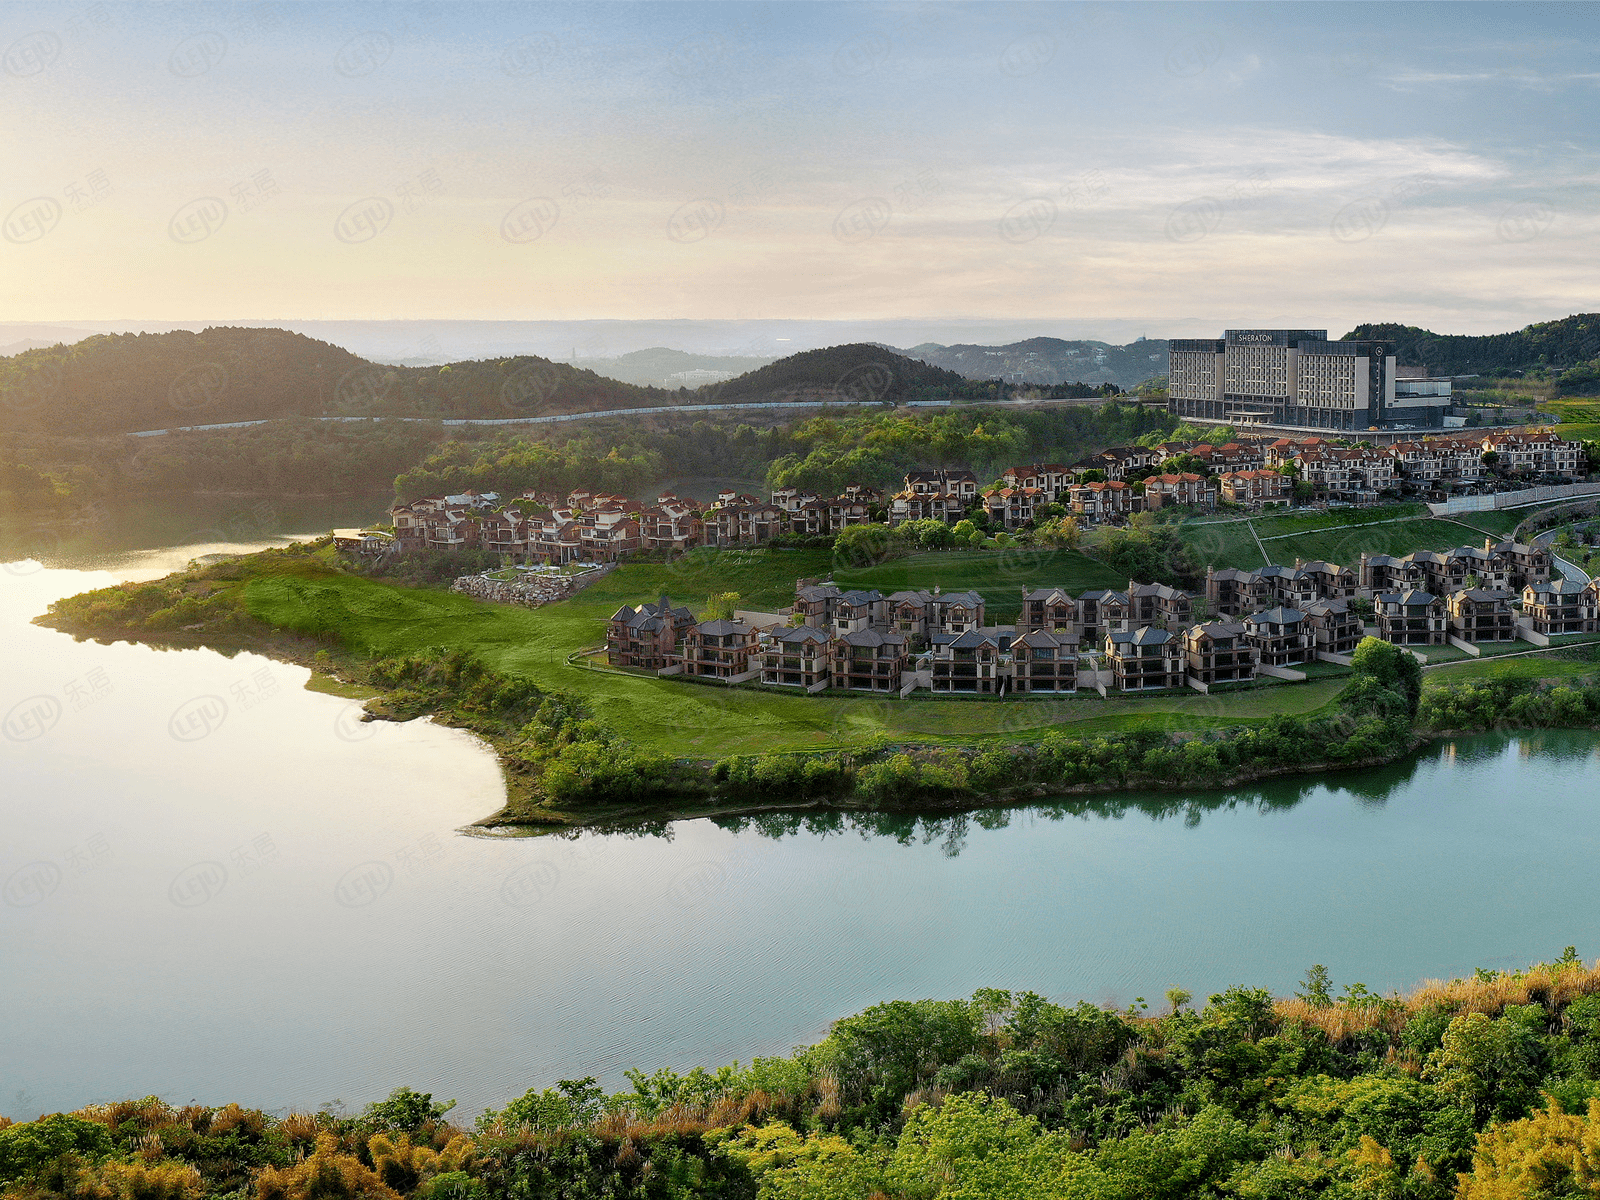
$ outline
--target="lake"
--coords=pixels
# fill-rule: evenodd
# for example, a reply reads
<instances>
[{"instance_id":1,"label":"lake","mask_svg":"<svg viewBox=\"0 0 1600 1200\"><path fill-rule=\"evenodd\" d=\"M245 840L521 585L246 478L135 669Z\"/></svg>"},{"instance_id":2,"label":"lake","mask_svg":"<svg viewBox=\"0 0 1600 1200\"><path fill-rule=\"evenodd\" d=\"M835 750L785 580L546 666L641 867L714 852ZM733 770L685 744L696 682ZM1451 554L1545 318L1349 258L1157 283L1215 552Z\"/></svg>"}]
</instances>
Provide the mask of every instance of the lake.
<instances>
[{"instance_id":1,"label":"lake","mask_svg":"<svg viewBox=\"0 0 1600 1200\"><path fill-rule=\"evenodd\" d=\"M1311 962L1326 963L1337 981L1384 989L1559 955L1565 945L1600 954L1600 739L1573 732L1441 742L1391 769L1188 796L1122 796L1091 806L998 809L945 819L688 821L636 835L488 838L458 831L500 804L498 766L469 735L427 724L360 723L353 702L303 690L306 671L252 656L86 643L28 624L54 598L122 578L155 576L225 542L206 536L195 544L85 545L0 571L0 1113L16 1118L128 1095L277 1107L367 1103L403 1083L459 1101L462 1116L558 1079L594 1074L616 1087L626 1067L714 1065L816 1040L832 1021L882 999L961 996L987 985L1123 1005L1179 985L1200 996L1237 982L1288 993ZM252 531L243 547L326 526L293 515Z\"/></svg>"}]
</instances>

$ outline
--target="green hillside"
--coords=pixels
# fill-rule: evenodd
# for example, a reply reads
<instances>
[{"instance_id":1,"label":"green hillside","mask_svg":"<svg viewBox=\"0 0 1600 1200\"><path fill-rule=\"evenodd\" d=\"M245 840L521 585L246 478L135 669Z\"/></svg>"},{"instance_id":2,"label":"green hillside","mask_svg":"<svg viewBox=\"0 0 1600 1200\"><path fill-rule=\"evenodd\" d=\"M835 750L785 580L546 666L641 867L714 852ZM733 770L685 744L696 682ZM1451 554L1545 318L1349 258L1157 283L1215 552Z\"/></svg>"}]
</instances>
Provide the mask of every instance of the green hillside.
<instances>
[{"instance_id":1,"label":"green hillside","mask_svg":"<svg viewBox=\"0 0 1600 1200\"><path fill-rule=\"evenodd\" d=\"M440 367L401 367L373 363L336 346L281 329L211 327L199 333L105 334L73 344L32 350L0 360L0 432L34 432L83 436L185 425L306 416L408 416L430 418L500 418L670 403L669 392L643 389L533 356L456 363Z\"/></svg>"},{"instance_id":2,"label":"green hillside","mask_svg":"<svg viewBox=\"0 0 1600 1200\"><path fill-rule=\"evenodd\" d=\"M798 353L703 391L714 392L720 400L749 400L805 393L866 402L922 400L988 396L992 389L988 383L971 381L954 372L924 363L873 344L851 344Z\"/></svg>"},{"instance_id":3,"label":"green hillside","mask_svg":"<svg viewBox=\"0 0 1600 1200\"><path fill-rule=\"evenodd\" d=\"M1425 367L1430 374L1442 375L1535 373L1553 378L1563 390L1576 394L1594 394L1600 390L1600 313L1576 314L1560 320L1532 324L1519 331L1483 336L1439 334L1419 327L1390 323L1360 324L1344 336L1348 339L1378 339L1394 341L1399 365Z\"/></svg>"}]
</instances>

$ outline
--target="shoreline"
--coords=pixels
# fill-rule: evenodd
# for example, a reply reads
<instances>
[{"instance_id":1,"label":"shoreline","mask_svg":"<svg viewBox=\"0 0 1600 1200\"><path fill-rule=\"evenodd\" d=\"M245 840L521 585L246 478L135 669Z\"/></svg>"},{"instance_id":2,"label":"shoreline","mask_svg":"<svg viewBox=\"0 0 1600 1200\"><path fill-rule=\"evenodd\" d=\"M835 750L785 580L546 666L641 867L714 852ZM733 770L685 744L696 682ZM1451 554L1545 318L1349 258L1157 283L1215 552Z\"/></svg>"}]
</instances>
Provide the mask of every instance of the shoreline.
<instances>
[{"instance_id":1,"label":"shoreline","mask_svg":"<svg viewBox=\"0 0 1600 1200\"><path fill-rule=\"evenodd\" d=\"M1070 721L1005 733L973 732L957 738L879 735L798 751L721 739L689 756L684 745L637 745L603 724L562 679L495 669L469 648L418 644L388 651L348 627L343 598L316 588L345 575L325 540L187 567L151 583L119 585L60 599L32 622L83 640L252 653L310 671L305 687L363 701L363 720L408 721L422 717L472 735L496 755L504 789L493 809L466 827L481 836L520 836L592 829L620 829L692 819L745 818L777 813L944 814L1135 793L1179 797L1297 776L1315 780L1391 765L1451 732L1418 724L1420 673L1410 686L1367 675L1311 713L1285 713L1275 704L1269 718L1190 728L1073 729ZM323 598L305 608L281 602L302 587ZM1375 662L1411 663L1380 642L1386 653ZM1408 707L1395 686L1414 687ZM402 595L417 589L385 584Z\"/></svg>"},{"instance_id":2,"label":"shoreline","mask_svg":"<svg viewBox=\"0 0 1600 1200\"><path fill-rule=\"evenodd\" d=\"M55 622L44 613L32 622L82 640L152 645L164 648L247 652L310 671L304 688L365 701L363 720L402 723L420 718L473 735L496 758L505 790L502 804L460 830L481 837L522 837L629 828L691 819L752 817L785 812L857 814L957 814L998 807L1021 807L1058 798L1068 800L1141 792L1176 796L1195 791L1222 791L1258 781L1295 776L1325 776L1392 765L1438 739L1476 731L1416 732L1400 751L1353 762L1322 761L1243 770L1195 784L1169 782L1135 774L1121 780L1049 785L1034 783L1001 791L899 802L858 799L851 792L795 798L738 799L666 799L661 802L597 804L575 812L554 808L541 801L531 781L521 774L501 738L438 707L406 716L386 707L394 691L364 676L360 659L307 635L269 627L269 632L221 634L181 629L153 637L129 628L82 629ZM890 743L882 748L891 753L910 753L929 748L920 743ZM998 739L975 738L958 746L941 746L942 750L983 749ZM684 757L677 762L706 773L714 760ZM326 680L337 687L316 686ZM1061 728L1044 726L1041 733Z\"/></svg>"}]
</instances>

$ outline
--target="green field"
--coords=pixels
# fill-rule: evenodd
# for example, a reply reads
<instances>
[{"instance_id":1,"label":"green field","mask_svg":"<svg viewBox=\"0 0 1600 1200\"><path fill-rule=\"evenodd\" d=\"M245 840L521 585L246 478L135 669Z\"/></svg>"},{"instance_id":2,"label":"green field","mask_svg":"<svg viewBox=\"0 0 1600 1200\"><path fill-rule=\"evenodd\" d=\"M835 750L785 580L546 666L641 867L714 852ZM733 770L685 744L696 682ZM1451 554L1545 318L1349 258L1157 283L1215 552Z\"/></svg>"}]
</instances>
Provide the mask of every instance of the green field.
<instances>
[{"instance_id":1,"label":"green field","mask_svg":"<svg viewBox=\"0 0 1600 1200\"><path fill-rule=\"evenodd\" d=\"M1469 658L1424 670L1424 687L1436 687L1480 680L1524 681L1563 680L1600 675L1600 662L1588 660L1579 653L1572 656L1559 652L1510 657L1475 659Z\"/></svg>"},{"instance_id":2,"label":"green field","mask_svg":"<svg viewBox=\"0 0 1600 1200\"><path fill-rule=\"evenodd\" d=\"M1054 726L1076 734L1145 729L1200 730L1263 720L1277 712L1305 715L1330 703L1344 683L1336 678L1299 685L1267 684L1219 696L1182 693L1145 699L1101 698L1095 694L1064 700L983 700L782 694L625 673L568 661L575 652L601 644L605 620L620 606L666 594L697 609L711 592L738 591L743 607L780 608L791 601L796 576L825 577L831 562L828 551L738 550L694 553L671 565L625 564L571 600L533 610L484 603L451 593L402 588L346 575L313 573L257 577L249 582L245 602L253 614L274 624L309 632L336 632L348 646L384 656L437 647L471 650L494 667L582 697L599 721L644 747L689 756L835 748L876 740L959 743L973 738L1026 739ZM959 584L997 595L1017 566L994 555L927 554L863 569L875 585L951 586L952 558L964 559ZM1072 575L1095 564L1077 555L1063 555L1040 569L1054 582L1093 577Z\"/></svg>"},{"instance_id":3,"label":"green field","mask_svg":"<svg viewBox=\"0 0 1600 1200\"><path fill-rule=\"evenodd\" d=\"M1291 566L1296 559L1329 561L1355 569L1362 552L1402 556L1416 550L1445 550L1461 545L1480 545L1485 535L1503 538L1535 510L1529 509L1459 514L1448 517L1430 517L1424 505L1261 517L1250 522L1186 522L1181 528L1181 536L1192 548L1202 564L1223 568L1253 569L1264 565L1262 547L1273 562ZM1263 545L1259 548L1250 531L1252 524Z\"/></svg>"}]
</instances>

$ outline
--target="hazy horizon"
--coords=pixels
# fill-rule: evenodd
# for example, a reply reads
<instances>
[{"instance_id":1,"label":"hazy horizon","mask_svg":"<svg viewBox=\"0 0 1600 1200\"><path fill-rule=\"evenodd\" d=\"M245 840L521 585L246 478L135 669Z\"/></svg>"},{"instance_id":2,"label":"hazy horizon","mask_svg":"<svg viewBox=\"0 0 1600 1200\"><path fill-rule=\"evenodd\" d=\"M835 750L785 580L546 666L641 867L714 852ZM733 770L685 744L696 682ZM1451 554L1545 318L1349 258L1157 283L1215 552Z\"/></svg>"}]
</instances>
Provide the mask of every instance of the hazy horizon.
<instances>
[{"instance_id":1,"label":"hazy horizon","mask_svg":"<svg viewBox=\"0 0 1600 1200\"><path fill-rule=\"evenodd\" d=\"M224 320L293 323L336 320L749 320L1090 322L1172 311L1213 328L1399 321L1457 333L1493 333L1598 307L1596 4L709 5L183 5L14 3L0 12L10 169L0 199L0 320L191 322L197 312L301 314Z\"/></svg>"}]
</instances>

